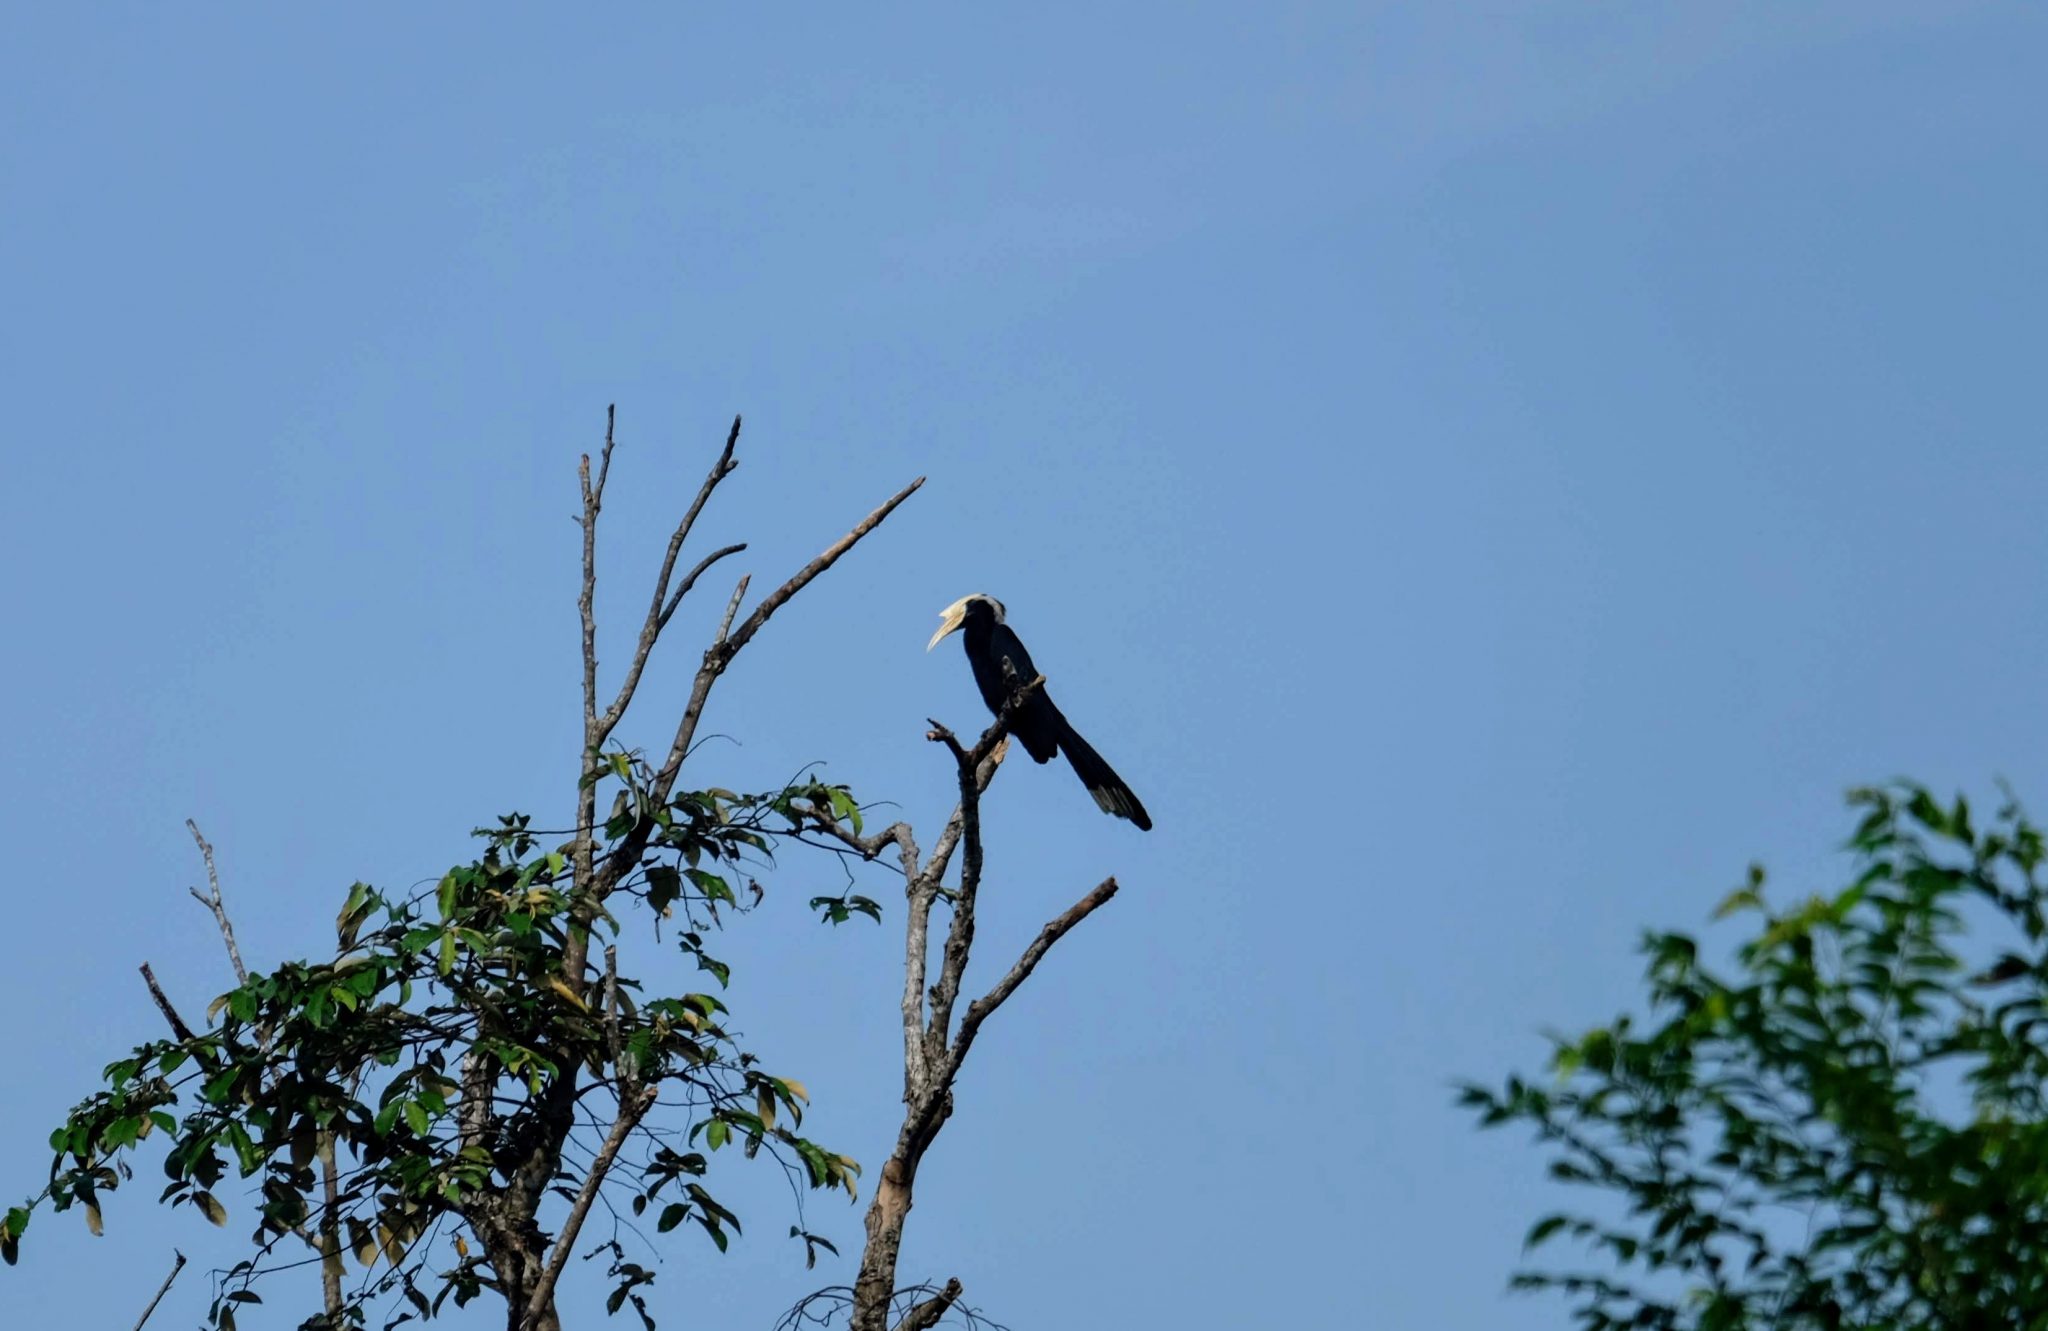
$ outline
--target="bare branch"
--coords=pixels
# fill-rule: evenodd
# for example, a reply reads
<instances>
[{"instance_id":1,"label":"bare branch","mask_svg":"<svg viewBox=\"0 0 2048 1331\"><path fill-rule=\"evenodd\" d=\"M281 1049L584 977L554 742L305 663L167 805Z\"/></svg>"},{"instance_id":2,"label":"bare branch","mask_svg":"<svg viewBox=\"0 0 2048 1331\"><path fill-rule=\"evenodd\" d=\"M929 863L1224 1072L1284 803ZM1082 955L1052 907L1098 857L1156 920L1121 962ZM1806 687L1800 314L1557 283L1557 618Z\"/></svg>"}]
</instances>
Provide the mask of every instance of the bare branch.
<instances>
[{"instance_id":1,"label":"bare branch","mask_svg":"<svg viewBox=\"0 0 2048 1331\"><path fill-rule=\"evenodd\" d=\"M745 543L737 543L722 548L709 554L694 567L690 571L678 585L659 617L658 627L664 628L686 594L691 590L702 573L715 563L731 555L744 551L747 547Z\"/></svg>"},{"instance_id":2,"label":"bare branch","mask_svg":"<svg viewBox=\"0 0 2048 1331\"><path fill-rule=\"evenodd\" d=\"M780 607L826 570L885 519L925 482L921 475L872 512L845 535L811 561L760 603L728 641L730 651L735 652L749 641Z\"/></svg>"},{"instance_id":3,"label":"bare branch","mask_svg":"<svg viewBox=\"0 0 2048 1331\"><path fill-rule=\"evenodd\" d=\"M595 779L598 765L597 670L595 615L594 607L596 579L595 544L603 490L614 442L615 403L607 407L607 426L597 482L592 482L589 454L581 454L578 470L581 505L578 521L581 529L581 564L577 606L579 611L583 739L577 802L577 838L574 850L574 880L579 889L590 882L594 850L591 839L595 805Z\"/></svg>"},{"instance_id":4,"label":"bare branch","mask_svg":"<svg viewBox=\"0 0 2048 1331\"><path fill-rule=\"evenodd\" d=\"M604 443L602 450L599 468L592 495L596 505L601 506L613 449L613 430L615 422L615 404L607 404L607 425Z\"/></svg>"},{"instance_id":5,"label":"bare branch","mask_svg":"<svg viewBox=\"0 0 2048 1331\"><path fill-rule=\"evenodd\" d=\"M658 1087L646 1087L621 1104L618 1115L602 1147L589 1167L585 1180L557 1238L544 1270L532 1290L525 1313L524 1325L536 1326L552 1301L552 1294L569 1257L580 1229L596 1195L624 1142L657 1099Z\"/></svg>"},{"instance_id":6,"label":"bare branch","mask_svg":"<svg viewBox=\"0 0 2048 1331\"><path fill-rule=\"evenodd\" d=\"M587 739L596 717L596 658L594 599L596 578L595 547L597 524L602 502L602 480L607 475L614 439L615 407L614 403L607 408L607 426L598 483L593 484L589 454L580 455L578 471L581 500L581 512L578 519L582 534L582 560L578 603L581 632L583 711Z\"/></svg>"},{"instance_id":7,"label":"bare branch","mask_svg":"<svg viewBox=\"0 0 2048 1331\"><path fill-rule=\"evenodd\" d=\"M320 1221L318 1243L314 1245L321 1255L321 1263L324 1307L331 1324L339 1327L344 1306L342 1284L345 1272L340 1231L338 1167L334 1131L322 1128L316 1134L316 1151L322 1170L324 1204Z\"/></svg>"},{"instance_id":8,"label":"bare branch","mask_svg":"<svg viewBox=\"0 0 2048 1331\"><path fill-rule=\"evenodd\" d=\"M605 975L603 995L603 1017L608 1047L614 1066L621 1058L621 1041L619 1027L619 1006L617 956L617 946L608 944L605 949Z\"/></svg>"},{"instance_id":9,"label":"bare branch","mask_svg":"<svg viewBox=\"0 0 2048 1331\"><path fill-rule=\"evenodd\" d=\"M737 628L729 627L745 590L746 578L736 589L716 639L706 651L666 759L650 784L649 795L656 804L666 801L689 751L712 687L740 651L779 609L872 531L925 482L921 476L887 500L765 598ZM608 858L603 872L593 883L596 897L603 898L637 865L652 829L643 825L627 835Z\"/></svg>"},{"instance_id":10,"label":"bare branch","mask_svg":"<svg viewBox=\"0 0 2048 1331\"><path fill-rule=\"evenodd\" d=\"M195 888L189 890L192 896L212 912L239 983L247 984L248 974L239 952L233 928L224 906L213 848L202 835L194 820L187 819L186 824L201 853L207 872L210 894L202 894Z\"/></svg>"},{"instance_id":11,"label":"bare branch","mask_svg":"<svg viewBox=\"0 0 2048 1331\"><path fill-rule=\"evenodd\" d=\"M1117 880L1112 877L1105 880L1065 912L1046 924L1007 974L982 998L971 1003L963 1017L948 1060L946 1078L948 1082L958 1072L983 1022L999 1008L1029 976L1051 947L1072 929L1115 895L1118 890Z\"/></svg>"},{"instance_id":12,"label":"bare branch","mask_svg":"<svg viewBox=\"0 0 2048 1331\"><path fill-rule=\"evenodd\" d=\"M139 968L152 997L172 1028L177 1038L182 1041L190 1041L198 1038L179 1015L159 985L149 963L145 962Z\"/></svg>"},{"instance_id":13,"label":"bare branch","mask_svg":"<svg viewBox=\"0 0 2048 1331\"><path fill-rule=\"evenodd\" d=\"M920 854L910 824L899 821L871 836L862 837L822 813L816 813L811 821L820 832L833 837L868 860L873 860L892 842L898 849L900 870L906 883L907 910L905 983L902 1000L905 1059L904 1103L909 1104L922 1095L928 1081L923 1038L923 991L929 914L937 883L937 875L920 868Z\"/></svg>"},{"instance_id":14,"label":"bare branch","mask_svg":"<svg viewBox=\"0 0 2048 1331\"><path fill-rule=\"evenodd\" d=\"M895 1147L883 1167L865 1219L865 1242L851 1300L849 1331L887 1331L904 1226L911 1209L918 1167L954 1109L954 1084L982 1024L1026 980L1050 947L1118 891L1111 877L1045 927L989 995L970 1004L949 1047L948 1031L974 939L974 912L983 868L978 805L1008 751L1008 728L1019 706L1045 683L1039 675L1014 694L971 750L935 719L926 737L947 747L955 761L960 799L926 862L918 869L909 828L892 828L868 839L828 826L838 839L872 859L891 838L904 848L908 904L903 1002L906 1112ZM956 844L965 847L960 887L949 896L953 916L939 964L939 976L927 995L923 987L930 968L929 914L939 895L948 860ZM912 1307L895 1325L895 1331L921 1331L935 1325L959 1299L959 1282L950 1280L944 1291Z\"/></svg>"},{"instance_id":15,"label":"bare branch","mask_svg":"<svg viewBox=\"0 0 2048 1331\"><path fill-rule=\"evenodd\" d=\"M173 1267L135 1325L134 1331L141 1331L152 1315L188 1260L180 1251L174 1249L175 1261Z\"/></svg>"},{"instance_id":16,"label":"bare branch","mask_svg":"<svg viewBox=\"0 0 2048 1331\"><path fill-rule=\"evenodd\" d=\"M593 745L601 745L619 723L632 700L645 667L663 628L697 577L713 562L745 547L737 545L715 553L697 566L671 596L670 585L677 559L698 518L719 483L738 465L734 455L742 418L736 415L721 453L705 477L696 496L672 534L662 562L648 610L621 688L594 728Z\"/></svg>"},{"instance_id":17,"label":"bare branch","mask_svg":"<svg viewBox=\"0 0 2048 1331\"><path fill-rule=\"evenodd\" d=\"M935 1297L917 1303L897 1324L894 1331L927 1331L938 1324L964 1291L960 1281L953 1277Z\"/></svg>"},{"instance_id":18,"label":"bare branch","mask_svg":"<svg viewBox=\"0 0 2048 1331\"><path fill-rule=\"evenodd\" d=\"M933 720L931 736L944 743L955 757L960 796L956 814L963 857L960 885L952 900L952 917L943 951L939 978L932 989L930 1020L925 1036L928 1060L944 1059L954 1010L974 938L976 907L983 866L979 805L986 783L979 776L981 765L1007 749L1008 730L1019 710L1045 685L1045 676L1039 675L1011 695L972 751L964 751L952 731Z\"/></svg>"},{"instance_id":19,"label":"bare branch","mask_svg":"<svg viewBox=\"0 0 2048 1331\"><path fill-rule=\"evenodd\" d=\"M954 1007L974 937L976 904L983 866L979 811L980 794L972 755L963 753L948 731L944 737L957 756L961 797L958 812L963 858L960 885L952 900L952 917L941 957L940 974L930 993L930 1019L925 1034L928 1062L944 1059Z\"/></svg>"},{"instance_id":20,"label":"bare branch","mask_svg":"<svg viewBox=\"0 0 2048 1331\"><path fill-rule=\"evenodd\" d=\"M884 848L893 843L898 845L900 853L906 850L911 858L905 871L906 879L917 874L916 858L917 852L914 840L905 840L912 836L912 830L908 824L899 821L870 836L862 837L840 824L821 815L814 821L816 830L837 840L867 860L873 861Z\"/></svg>"},{"instance_id":21,"label":"bare branch","mask_svg":"<svg viewBox=\"0 0 2048 1331\"><path fill-rule=\"evenodd\" d=\"M915 1106L930 1092L931 1070L923 1033L924 989L928 951L929 916L937 888L936 880L913 876L907 891L906 954L905 980L901 1006L905 1063L903 1103Z\"/></svg>"},{"instance_id":22,"label":"bare branch","mask_svg":"<svg viewBox=\"0 0 2048 1331\"><path fill-rule=\"evenodd\" d=\"M942 880L950 862L950 858L960 841L964 828L964 810L957 805L933 848L924 871L935 883ZM977 796L985 794L1007 753L1007 743L999 743L976 767L976 784Z\"/></svg>"},{"instance_id":23,"label":"bare branch","mask_svg":"<svg viewBox=\"0 0 2048 1331\"><path fill-rule=\"evenodd\" d=\"M775 1325L775 1331L793 1331L805 1325L829 1326L841 1310L852 1307L855 1301L855 1289L841 1285L826 1287L808 1294L783 1313ZM935 1301L947 1292L928 1282L897 1289L888 1301L895 1306L904 1306L906 1319L915 1312L917 1296L924 1295ZM961 1301L957 1293L952 1296L950 1311L956 1313L971 1331L1009 1331L1006 1327L982 1315L978 1311ZM897 1331L902 1331L908 1323L898 1322ZM957 1285L957 1280L948 1280L948 1288Z\"/></svg>"},{"instance_id":24,"label":"bare branch","mask_svg":"<svg viewBox=\"0 0 2048 1331\"><path fill-rule=\"evenodd\" d=\"M718 644L724 644L728 639L731 627L739 606L751 581L751 574L741 576L730 598L714 640Z\"/></svg>"}]
</instances>

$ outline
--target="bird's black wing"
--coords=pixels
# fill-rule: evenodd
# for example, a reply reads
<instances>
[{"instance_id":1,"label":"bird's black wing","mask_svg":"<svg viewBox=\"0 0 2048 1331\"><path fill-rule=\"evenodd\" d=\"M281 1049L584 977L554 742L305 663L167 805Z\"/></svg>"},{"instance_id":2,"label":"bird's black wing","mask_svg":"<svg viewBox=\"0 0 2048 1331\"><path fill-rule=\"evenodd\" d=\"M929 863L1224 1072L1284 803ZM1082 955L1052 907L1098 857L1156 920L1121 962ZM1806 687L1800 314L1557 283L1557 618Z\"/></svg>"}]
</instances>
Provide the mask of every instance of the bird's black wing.
<instances>
[{"instance_id":1,"label":"bird's black wing","mask_svg":"<svg viewBox=\"0 0 2048 1331\"><path fill-rule=\"evenodd\" d=\"M990 628L989 657L985 671L977 661L976 678L986 704L997 714L1015 691L1037 678L1038 671L1019 637L1005 624L997 623ZM1063 720L1042 687L1014 713L1010 728L1036 763L1047 763L1057 751Z\"/></svg>"}]
</instances>

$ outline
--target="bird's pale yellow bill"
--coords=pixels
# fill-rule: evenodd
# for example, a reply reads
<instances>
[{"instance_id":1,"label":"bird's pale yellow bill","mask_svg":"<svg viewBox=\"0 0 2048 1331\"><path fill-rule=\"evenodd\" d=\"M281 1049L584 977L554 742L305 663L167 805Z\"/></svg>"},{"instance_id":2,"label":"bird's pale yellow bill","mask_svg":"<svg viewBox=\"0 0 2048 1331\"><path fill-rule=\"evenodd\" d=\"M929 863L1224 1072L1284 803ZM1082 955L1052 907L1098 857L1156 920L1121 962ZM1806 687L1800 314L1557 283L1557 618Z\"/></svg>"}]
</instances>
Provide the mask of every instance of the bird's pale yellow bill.
<instances>
[{"instance_id":1,"label":"bird's pale yellow bill","mask_svg":"<svg viewBox=\"0 0 2048 1331\"><path fill-rule=\"evenodd\" d=\"M928 652L934 648L948 635L960 629L964 621L965 608L971 597L964 597L942 610L940 627L930 640L927 647Z\"/></svg>"}]
</instances>

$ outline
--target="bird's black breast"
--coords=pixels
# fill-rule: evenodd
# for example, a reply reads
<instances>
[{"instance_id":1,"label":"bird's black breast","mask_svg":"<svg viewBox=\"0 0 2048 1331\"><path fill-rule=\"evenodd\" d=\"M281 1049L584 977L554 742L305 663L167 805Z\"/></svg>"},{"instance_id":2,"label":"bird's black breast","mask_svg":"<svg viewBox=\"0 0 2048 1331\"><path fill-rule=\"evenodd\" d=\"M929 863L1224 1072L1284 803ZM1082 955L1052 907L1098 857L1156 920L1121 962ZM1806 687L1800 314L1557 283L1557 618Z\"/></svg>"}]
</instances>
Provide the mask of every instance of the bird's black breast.
<instances>
[{"instance_id":1,"label":"bird's black breast","mask_svg":"<svg viewBox=\"0 0 2048 1331\"><path fill-rule=\"evenodd\" d=\"M1029 654L1015 633L1004 624L990 624L987 629L985 650L970 654L976 683L985 701L992 711L999 711L1011 694L1036 677L1036 670Z\"/></svg>"},{"instance_id":2,"label":"bird's black breast","mask_svg":"<svg viewBox=\"0 0 2048 1331\"><path fill-rule=\"evenodd\" d=\"M964 645L979 692L992 713L999 713L1013 693L1037 677L1038 672L1022 642L1008 626L971 613L963 627ZM1013 716L1011 730L1039 764L1049 761L1058 751L1057 712L1042 688Z\"/></svg>"}]
</instances>

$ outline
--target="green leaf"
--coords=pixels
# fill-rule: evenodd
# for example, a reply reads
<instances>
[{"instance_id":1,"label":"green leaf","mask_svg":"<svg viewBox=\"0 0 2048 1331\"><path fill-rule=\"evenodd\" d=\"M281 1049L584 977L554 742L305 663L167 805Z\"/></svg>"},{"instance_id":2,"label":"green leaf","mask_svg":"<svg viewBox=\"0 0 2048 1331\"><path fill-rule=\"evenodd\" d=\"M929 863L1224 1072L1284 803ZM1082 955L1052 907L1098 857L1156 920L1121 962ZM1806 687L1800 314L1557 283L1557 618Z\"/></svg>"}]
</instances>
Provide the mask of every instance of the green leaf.
<instances>
[{"instance_id":1,"label":"green leaf","mask_svg":"<svg viewBox=\"0 0 2048 1331\"><path fill-rule=\"evenodd\" d=\"M1763 900L1759 891L1753 886L1746 886L1730 892L1715 908L1712 918L1716 920L1724 919L1743 910L1759 910L1763 908Z\"/></svg>"},{"instance_id":2,"label":"green leaf","mask_svg":"<svg viewBox=\"0 0 2048 1331\"><path fill-rule=\"evenodd\" d=\"M709 902L725 902L737 905L737 898L727 880L720 876L703 870L693 868L685 871L690 880L696 885Z\"/></svg>"},{"instance_id":3,"label":"green leaf","mask_svg":"<svg viewBox=\"0 0 2048 1331\"><path fill-rule=\"evenodd\" d=\"M336 920L337 937L340 946L345 949L353 946L360 926L367 914L371 890L366 883L357 882L352 887Z\"/></svg>"},{"instance_id":4,"label":"green leaf","mask_svg":"<svg viewBox=\"0 0 2048 1331\"><path fill-rule=\"evenodd\" d=\"M862 831L862 820L859 808L849 791L843 787L831 787L830 792L830 802L833 813L836 817L848 819L852 822L856 835Z\"/></svg>"},{"instance_id":5,"label":"green leaf","mask_svg":"<svg viewBox=\"0 0 2048 1331\"><path fill-rule=\"evenodd\" d=\"M205 1080L200 1095L209 1103L217 1105L226 1103L232 1089L241 1074L239 1066L229 1065Z\"/></svg>"},{"instance_id":6,"label":"green leaf","mask_svg":"<svg viewBox=\"0 0 2048 1331\"><path fill-rule=\"evenodd\" d=\"M688 1216L690 1208L686 1203L677 1202L666 1205L659 1218L657 1227L659 1232L665 1233L673 1230Z\"/></svg>"},{"instance_id":7,"label":"green leaf","mask_svg":"<svg viewBox=\"0 0 2048 1331\"><path fill-rule=\"evenodd\" d=\"M244 986L233 991L227 997L228 1010L240 1023L249 1024L256 1020L258 1009L258 998Z\"/></svg>"}]
</instances>

